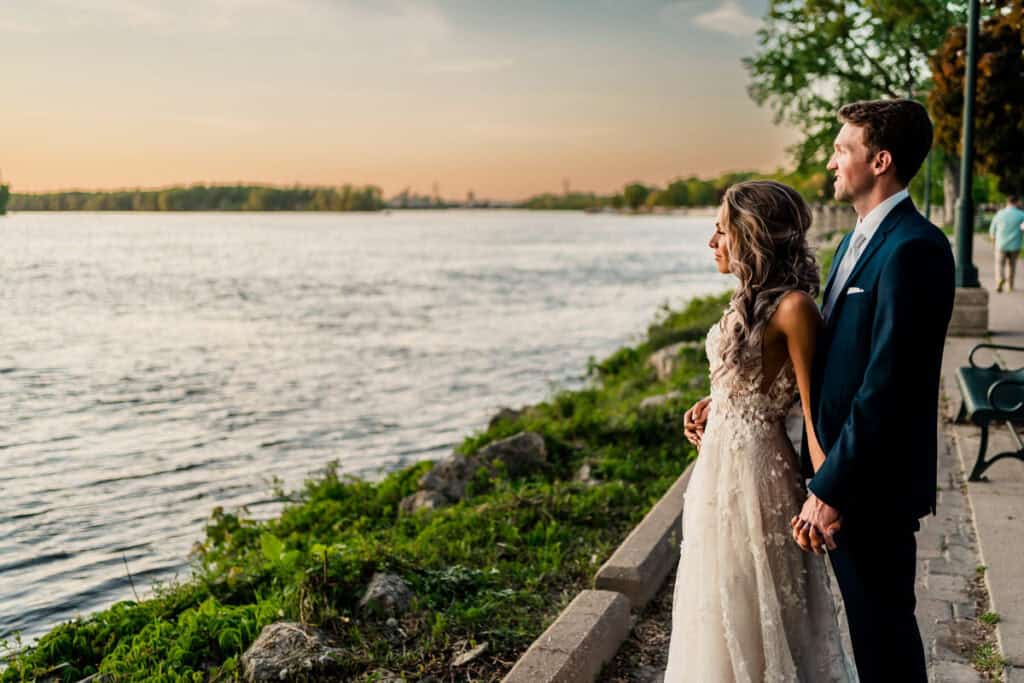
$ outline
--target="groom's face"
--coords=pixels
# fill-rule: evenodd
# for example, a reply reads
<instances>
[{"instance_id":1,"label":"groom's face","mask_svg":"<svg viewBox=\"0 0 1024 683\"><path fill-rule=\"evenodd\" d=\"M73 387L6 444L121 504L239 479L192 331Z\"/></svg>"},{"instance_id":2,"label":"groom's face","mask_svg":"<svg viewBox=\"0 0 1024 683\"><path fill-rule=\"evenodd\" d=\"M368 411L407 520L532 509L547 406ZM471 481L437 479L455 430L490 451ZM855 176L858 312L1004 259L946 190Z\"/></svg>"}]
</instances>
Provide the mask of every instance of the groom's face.
<instances>
[{"instance_id":1,"label":"groom's face","mask_svg":"<svg viewBox=\"0 0 1024 683\"><path fill-rule=\"evenodd\" d=\"M851 201L870 192L877 178L872 167L872 152L864 142L864 128L846 122L842 127L834 143L834 152L826 168L834 174L834 196L837 201Z\"/></svg>"}]
</instances>

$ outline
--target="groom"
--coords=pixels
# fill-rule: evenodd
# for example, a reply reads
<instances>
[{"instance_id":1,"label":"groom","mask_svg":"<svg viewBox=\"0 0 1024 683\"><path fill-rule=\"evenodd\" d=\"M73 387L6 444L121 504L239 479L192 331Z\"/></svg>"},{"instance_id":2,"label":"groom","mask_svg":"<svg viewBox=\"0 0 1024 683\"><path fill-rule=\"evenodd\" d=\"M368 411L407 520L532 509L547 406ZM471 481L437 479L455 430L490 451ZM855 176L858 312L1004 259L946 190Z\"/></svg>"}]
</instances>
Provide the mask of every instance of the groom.
<instances>
[{"instance_id":1,"label":"groom","mask_svg":"<svg viewBox=\"0 0 1024 683\"><path fill-rule=\"evenodd\" d=\"M859 218L855 230L839 244L823 297L824 328L818 338L811 388L812 420L827 459L816 473L812 471L805 434L802 457L811 492L798 518L793 519L793 535L803 548L821 552L826 545L844 600L860 680L866 683L881 681L926 682L925 654L915 616L916 533L919 518L935 512L939 383L943 346L954 297L954 264L948 239L916 210L906 188L929 152L933 128L924 107L910 99L854 102L839 109L842 124L828 168L834 174L835 199L851 202ZM702 402L686 413L687 432L700 431L708 406ZM837 522L842 526L833 538L829 531Z\"/></svg>"}]
</instances>

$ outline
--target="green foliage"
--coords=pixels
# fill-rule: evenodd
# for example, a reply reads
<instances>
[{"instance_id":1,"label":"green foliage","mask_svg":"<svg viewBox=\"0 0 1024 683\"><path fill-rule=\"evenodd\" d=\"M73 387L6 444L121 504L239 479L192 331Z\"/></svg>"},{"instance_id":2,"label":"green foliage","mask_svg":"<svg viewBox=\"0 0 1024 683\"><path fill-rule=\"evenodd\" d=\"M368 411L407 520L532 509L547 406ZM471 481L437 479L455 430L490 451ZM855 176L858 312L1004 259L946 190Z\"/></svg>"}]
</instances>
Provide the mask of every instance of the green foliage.
<instances>
[{"instance_id":1,"label":"green foliage","mask_svg":"<svg viewBox=\"0 0 1024 683\"><path fill-rule=\"evenodd\" d=\"M1020 87L1020 76L1024 68L1024 0L1013 0L1009 2L989 3L988 16L981 24L978 37L978 64L975 103L975 158L980 168L998 178L998 190L1002 193L1020 193L1024 188L1024 166L1020 162L1024 149L1024 128L1019 124L1024 112L1024 93ZM949 154L961 154L966 45L966 31L964 26L956 26L948 34L945 41L930 59L934 85L929 100L935 121L937 143ZM976 185L975 200L979 191Z\"/></svg>"},{"instance_id":2,"label":"green foliage","mask_svg":"<svg viewBox=\"0 0 1024 683\"><path fill-rule=\"evenodd\" d=\"M241 606L221 605L214 598L209 598L196 607L183 611L175 621L155 620L148 623L138 632L120 641L115 648L101 663L99 672L114 675L115 680L128 682L205 681L210 674L236 670L239 664L237 660L246 646L254 640L264 626L274 621L277 611L276 605L269 602Z\"/></svg>"},{"instance_id":3,"label":"green foliage","mask_svg":"<svg viewBox=\"0 0 1024 683\"><path fill-rule=\"evenodd\" d=\"M380 189L374 186L358 188L347 185L337 188L284 188L249 186L214 186L194 185L189 187L176 187L159 190L133 190L109 192L66 192L12 195L10 206L11 210L32 211L72 211L76 210L93 211L375 211L384 207Z\"/></svg>"},{"instance_id":4,"label":"green foliage","mask_svg":"<svg viewBox=\"0 0 1024 683\"><path fill-rule=\"evenodd\" d=\"M822 201L830 198L826 191L830 191L829 180L823 166L805 171L786 172L781 169L771 173L749 171L724 173L714 178L704 179L692 176L686 178L678 177L670 180L664 189L635 182L626 186L622 192L609 196L602 196L591 193L576 193L565 195L544 194L533 197L525 201L521 206L531 209L596 210L605 208L639 210L666 209L684 207L708 207L718 205L726 189L736 183L751 179L774 179L792 186L809 201Z\"/></svg>"},{"instance_id":5,"label":"green foliage","mask_svg":"<svg viewBox=\"0 0 1024 683\"><path fill-rule=\"evenodd\" d=\"M513 478L502 472L483 471L465 500L445 508L409 514L399 512L399 502L417 489L419 479L432 463L419 463L371 482L341 475L335 462L295 493L278 518L260 522L216 508L194 553L194 578L140 603L121 603L87 618L56 627L30 647L10 656L0 682L35 680L56 671L69 682L100 671L125 681L235 680L239 671L240 656L267 623L285 618L323 627L340 646L339 677L347 680L381 667L416 677L460 675L447 664L466 642L490 642L481 664L495 681L580 590L589 586L595 571L695 456L682 434L681 411L707 391L707 365L702 348L684 348L673 376L660 383L645 363L650 352L678 338L698 338L718 319L729 298L725 295L695 300L680 312L663 309L642 342L592 364L591 385L577 391L561 391L517 417L466 438L458 450L464 454L524 429L542 434L548 449L548 467L530 476ZM374 571L396 572L408 582L415 596L410 611L401 617L398 631L383 616L358 606ZM637 410L643 397L678 389L682 398L649 410ZM588 463L593 481L577 481L575 474Z\"/></svg>"},{"instance_id":6,"label":"green foliage","mask_svg":"<svg viewBox=\"0 0 1024 683\"><path fill-rule=\"evenodd\" d=\"M647 343L649 351L655 351L665 346L682 341L695 341L703 338L709 328L719 319L732 296L730 291L718 296L692 299L682 311L672 311L666 304L662 307L655 322L650 325L647 331L648 339Z\"/></svg>"},{"instance_id":7,"label":"green foliage","mask_svg":"<svg viewBox=\"0 0 1024 683\"><path fill-rule=\"evenodd\" d=\"M593 193L585 193L578 192L566 194L557 194L547 193L531 197L522 204L524 208L539 210L582 210L602 205L602 198Z\"/></svg>"},{"instance_id":8,"label":"green foliage","mask_svg":"<svg viewBox=\"0 0 1024 683\"><path fill-rule=\"evenodd\" d=\"M841 239L841 235L834 236L834 246L818 250L818 257L820 272L821 289L819 298L824 295L824 291L834 260L836 250Z\"/></svg>"},{"instance_id":9,"label":"green foliage","mask_svg":"<svg viewBox=\"0 0 1024 683\"><path fill-rule=\"evenodd\" d=\"M1000 615L997 613L989 611L991 612L986 612L979 616L979 620L984 623L988 625L993 626L1000 622Z\"/></svg>"},{"instance_id":10,"label":"green foliage","mask_svg":"<svg viewBox=\"0 0 1024 683\"><path fill-rule=\"evenodd\" d=\"M625 203L631 210L635 211L646 202L650 189L646 186L637 182L627 184L623 191L623 198Z\"/></svg>"},{"instance_id":11,"label":"green foliage","mask_svg":"<svg viewBox=\"0 0 1024 683\"><path fill-rule=\"evenodd\" d=\"M972 655L972 664L978 670L993 676L1001 675L1006 665L1005 661L1000 654L998 647L995 643L989 642L978 645Z\"/></svg>"},{"instance_id":12,"label":"green foliage","mask_svg":"<svg viewBox=\"0 0 1024 683\"><path fill-rule=\"evenodd\" d=\"M10 191L8 185L0 184L0 215L4 215L6 212L7 206L10 196Z\"/></svg>"},{"instance_id":13,"label":"green foliage","mask_svg":"<svg viewBox=\"0 0 1024 683\"><path fill-rule=\"evenodd\" d=\"M842 103L864 99L907 97L922 98L931 83L926 61L941 43L949 27L964 23L966 3L941 0L858 0L851 2L836 0L770 0L764 26L758 33L758 52L743 62L751 77L750 96L760 105L769 104L778 120L803 131L804 138L791 149L798 170L823 169L840 126L835 115Z\"/></svg>"}]
</instances>

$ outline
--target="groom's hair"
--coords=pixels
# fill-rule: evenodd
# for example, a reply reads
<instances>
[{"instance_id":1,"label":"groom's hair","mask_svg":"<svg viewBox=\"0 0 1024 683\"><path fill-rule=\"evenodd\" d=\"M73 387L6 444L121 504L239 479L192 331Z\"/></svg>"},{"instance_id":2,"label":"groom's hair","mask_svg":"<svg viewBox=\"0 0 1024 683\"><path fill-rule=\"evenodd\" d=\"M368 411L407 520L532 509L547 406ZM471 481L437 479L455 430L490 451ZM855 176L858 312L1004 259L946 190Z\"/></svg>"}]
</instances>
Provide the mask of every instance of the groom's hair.
<instances>
[{"instance_id":1,"label":"groom's hair","mask_svg":"<svg viewBox=\"0 0 1024 683\"><path fill-rule=\"evenodd\" d=\"M841 122L864 127L864 141L872 156L882 150L888 151L892 157L896 177L903 185L907 185L917 172L925 159L931 146L933 137L933 127L925 107L916 101L907 99L891 99L853 102L840 108L837 116Z\"/></svg>"}]
</instances>

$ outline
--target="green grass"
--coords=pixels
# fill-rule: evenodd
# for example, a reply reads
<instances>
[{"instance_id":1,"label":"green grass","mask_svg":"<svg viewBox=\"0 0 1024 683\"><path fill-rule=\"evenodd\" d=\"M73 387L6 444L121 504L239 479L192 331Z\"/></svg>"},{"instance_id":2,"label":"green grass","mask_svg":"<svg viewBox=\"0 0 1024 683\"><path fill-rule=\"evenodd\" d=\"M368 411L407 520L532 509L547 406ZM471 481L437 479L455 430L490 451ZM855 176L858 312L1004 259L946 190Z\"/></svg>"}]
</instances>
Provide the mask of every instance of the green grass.
<instances>
[{"instance_id":1,"label":"green grass","mask_svg":"<svg viewBox=\"0 0 1024 683\"><path fill-rule=\"evenodd\" d=\"M215 509L193 554L194 577L183 583L158 587L152 599L122 602L85 618L57 626L30 647L10 654L0 682L27 681L52 675L69 682L97 672L113 674L118 681L238 680L241 655L266 624L282 619L299 620L324 628L341 647L340 677L359 679L382 667L409 677L466 675L448 664L466 643L489 642L488 649L474 664L478 680L497 680L579 591L590 586L597 569L695 456L682 434L681 411L707 391L707 363L701 348L683 348L678 369L668 381L659 383L645 363L650 353L676 341L701 339L725 307L728 295L694 300L683 311L662 310L642 342L589 363L591 380L583 390L558 392L517 419L467 437L457 450L466 455L495 440L527 429L542 434L548 449L548 467L533 476L513 480L501 474L483 474L471 483L469 497L452 507L409 515L398 512L400 499L414 491L429 462L399 470L374 483L339 475L335 465L304 485L277 519L255 522L243 513ZM413 606L394 629L382 617L362 612L357 605L373 572L384 570L402 575L414 592ZM683 393L680 398L652 410L638 411L642 398L674 389ZM589 462L596 486L573 480L582 463Z\"/></svg>"},{"instance_id":2,"label":"green grass","mask_svg":"<svg viewBox=\"0 0 1024 683\"><path fill-rule=\"evenodd\" d=\"M993 612L985 612L984 614L980 615L979 620L984 623L988 625L993 626L1000 622L1000 614Z\"/></svg>"},{"instance_id":3,"label":"green grass","mask_svg":"<svg viewBox=\"0 0 1024 683\"><path fill-rule=\"evenodd\" d=\"M1002 658L996 645L992 643L985 643L976 647L972 657L972 663L977 670L992 675L1000 677L1006 665L1006 661Z\"/></svg>"}]
</instances>

